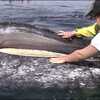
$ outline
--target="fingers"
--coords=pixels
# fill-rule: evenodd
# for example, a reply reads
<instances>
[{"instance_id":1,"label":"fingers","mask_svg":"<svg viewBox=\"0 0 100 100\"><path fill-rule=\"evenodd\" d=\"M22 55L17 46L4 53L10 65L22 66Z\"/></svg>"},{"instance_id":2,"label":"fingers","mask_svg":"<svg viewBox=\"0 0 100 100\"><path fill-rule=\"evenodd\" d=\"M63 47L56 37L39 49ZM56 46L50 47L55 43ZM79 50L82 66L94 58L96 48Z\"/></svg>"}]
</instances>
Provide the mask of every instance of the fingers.
<instances>
[{"instance_id":1,"label":"fingers","mask_svg":"<svg viewBox=\"0 0 100 100\"><path fill-rule=\"evenodd\" d=\"M64 35L66 33L63 31L59 31L57 35Z\"/></svg>"},{"instance_id":2,"label":"fingers","mask_svg":"<svg viewBox=\"0 0 100 100\"><path fill-rule=\"evenodd\" d=\"M51 58L48 60L52 63L59 63L57 64L63 63L59 58Z\"/></svg>"},{"instance_id":3,"label":"fingers","mask_svg":"<svg viewBox=\"0 0 100 100\"><path fill-rule=\"evenodd\" d=\"M48 60L52 63L56 63L61 64L67 62L66 55L64 56L52 58L51 58Z\"/></svg>"},{"instance_id":4,"label":"fingers","mask_svg":"<svg viewBox=\"0 0 100 100\"><path fill-rule=\"evenodd\" d=\"M63 31L58 31L60 32L56 35L62 36L62 38L67 38L68 37L68 33Z\"/></svg>"},{"instance_id":5,"label":"fingers","mask_svg":"<svg viewBox=\"0 0 100 100\"><path fill-rule=\"evenodd\" d=\"M69 38L73 36L73 32L69 32L59 31L57 35L63 36L61 37L63 38Z\"/></svg>"},{"instance_id":6,"label":"fingers","mask_svg":"<svg viewBox=\"0 0 100 100\"><path fill-rule=\"evenodd\" d=\"M61 37L63 38L69 38L69 37L64 35L64 36Z\"/></svg>"},{"instance_id":7,"label":"fingers","mask_svg":"<svg viewBox=\"0 0 100 100\"><path fill-rule=\"evenodd\" d=\"M57 33L64 33L66 31L60 31Z\"/></svg>"}]
</instances>

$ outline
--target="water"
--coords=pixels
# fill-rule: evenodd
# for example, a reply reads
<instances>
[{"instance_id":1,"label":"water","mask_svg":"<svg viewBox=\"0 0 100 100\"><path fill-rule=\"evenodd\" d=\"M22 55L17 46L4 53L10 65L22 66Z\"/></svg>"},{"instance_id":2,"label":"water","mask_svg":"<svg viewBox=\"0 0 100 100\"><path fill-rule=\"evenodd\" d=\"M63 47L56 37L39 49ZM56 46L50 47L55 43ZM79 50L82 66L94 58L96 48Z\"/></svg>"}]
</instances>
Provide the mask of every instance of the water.
<instances>
[{"instance_id":1,"label":"water","mask_svg":"<svg viewBox=\"0 0 100 100\"><path fill-rule=\"evenodd\" d=\"M85 14L87 9L88 9L88 4L89 6L90 1L36 1L32 0L34 1L23 1L25 2L19 1L15 1L11 2L7 1L0 1L0 22L12 22L23 23L27 23L33 25L37 25L51 28L56 30L60 30L62 29L67 30L71 30L76 27L81 26L83 26L92 22L90 21L85 18L84 17Z\"/></svg>"}]
</instances>

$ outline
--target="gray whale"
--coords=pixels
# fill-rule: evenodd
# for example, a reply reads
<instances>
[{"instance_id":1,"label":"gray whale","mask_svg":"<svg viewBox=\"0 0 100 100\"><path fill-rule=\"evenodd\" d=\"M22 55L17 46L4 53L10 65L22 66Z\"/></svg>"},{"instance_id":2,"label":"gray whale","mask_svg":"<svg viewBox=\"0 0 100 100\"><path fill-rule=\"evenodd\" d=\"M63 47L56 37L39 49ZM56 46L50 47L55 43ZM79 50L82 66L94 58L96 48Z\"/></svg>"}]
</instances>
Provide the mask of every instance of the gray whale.
<instances>
[{"instance_id":1,"label":"gray whale","mask_svg":"<svg viewBox=\"0 0 100 100\"><path fill-rule=\"evenodd\" d=\"M95 100L95 98L99 98L96 100L100 100L100 71L99 64L100 66L100 61L98 61L100 56L99 55L87 61L83 61L78 63L66 64L53 64L48 61L48 59L44 58L39 58L27 57L17 56L1 53L0 54L0 99L5 100L88 100ZM70 50L74 50L75 49L79 47L80 48L81 46L78 44L82 43L82 47L83 46L83 42L78 43L79 40L68 41L65 43L66 40L60 40L60 38L55 35L54 36L54 32L47 30L42 29L38 27L38 30L34 28L27 26L28 28L25 27L25 33L27 30L27 34L30 30L33 31L34 29L34 33L39 36L44 36L44 38L47 37L51 39L55 39L59 42L56 43L61 43L65 44L62 46L66 47L66 50L61 51L55 43L55 45L58 49L55 47L51 49L50 47L44 49L54 50L58 50L58 52L70 52ZM22 40L19 42L15 39L18 39L13 35L9 34L8 35L9 31L5 32L7 36L5 40L8 41L8 40L11 42L3 42L3 40L5 36L5 34L0 34L0 41L2 40L0 47L2 48L7 46L10 47L12 46L20 48L20 45L24 48L29 47L30 47L35 44L33 42L31 46L23 44L26 43L31 43L27 40L31 39L30 34L28 39L25 38L27 41L23 42ZM0 26L1 27L8 27L8 23ZM25 37L28 35L24 34L23 39L21 34L21 40L22 38L23 40L25 35ZM22 44L16 45L16 41ZM71 47L69 51L67 51L67 47ZM14 38L15 40L12 38L7 35L13 36ZM12 26L15 26L13 25L15 24L11 25L13 31L14 30L15 31ZM16 25L19 26L18 28L22 27L22 25ZM10 39L13 39L13 43ZM34 37L33 33L31 35ZM23 28L20 29L23 31ZM37 48L37 49L41 49L42 47L41 48ZM45 34L43 34L44 32L45 30ZM72 45L76 44L75 45L75 46ZM33 46L32 49L34 49ZM52 33L50 34L47 33Z\"/></svg>"},{"instance_id":2,"label":"gray whale","mask_svg":"<svg viewBox=\"0 0 100 100\"><path fill-rule=\"evenodd\" d=\"M56 32L52 31L52 30L39 27L28 25L15 23L11 23L9 26L9 23L4 23L0 25L1 29L0 34L0 48L14 48L29 49L46 50L48 51L59 52L63 53L70 52L75 49L82 48L85 43L86 45L86 42L84 41L82 42L80 38L80 42L76 42L72 41L74 42L64 39L62 39L58 36L57 36Z\"/></svg>"}]
</instances>

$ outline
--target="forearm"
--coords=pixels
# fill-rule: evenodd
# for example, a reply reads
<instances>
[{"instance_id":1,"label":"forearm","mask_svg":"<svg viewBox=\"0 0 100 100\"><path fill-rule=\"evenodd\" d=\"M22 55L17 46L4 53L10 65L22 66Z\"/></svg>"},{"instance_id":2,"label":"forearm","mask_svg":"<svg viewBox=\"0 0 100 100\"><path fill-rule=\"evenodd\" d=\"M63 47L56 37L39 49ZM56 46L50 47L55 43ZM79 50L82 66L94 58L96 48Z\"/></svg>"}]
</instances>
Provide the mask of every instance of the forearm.
<instances>
[{"instance_id":1,"label":"forearm","mask_svg":"<svg viewBox=\"0 0 100 100\"><path fill-rule=\"evenodd\" d=\"M93 55L97 52L97 49L94 47L90 45L85 48L78 50L77 50L70 54L66 56L66 62L76 62L87 58Z\"/></svg>"},{"instance_id":2,"label":"forearm","mask_svg":"<svg viewBox=\"0 0 100 100\"><path fill-rule=\"evenodd\" d=\"M54 58L52 58L51 57L50 62L55 63L59 63L72 62L79 62L77 61L83 60L93 55L98 51L94 46L90 45L85 48L78 50L75 51L70 54L66 54L63 56L58 57Z\"/></svg>"}]
</instances>

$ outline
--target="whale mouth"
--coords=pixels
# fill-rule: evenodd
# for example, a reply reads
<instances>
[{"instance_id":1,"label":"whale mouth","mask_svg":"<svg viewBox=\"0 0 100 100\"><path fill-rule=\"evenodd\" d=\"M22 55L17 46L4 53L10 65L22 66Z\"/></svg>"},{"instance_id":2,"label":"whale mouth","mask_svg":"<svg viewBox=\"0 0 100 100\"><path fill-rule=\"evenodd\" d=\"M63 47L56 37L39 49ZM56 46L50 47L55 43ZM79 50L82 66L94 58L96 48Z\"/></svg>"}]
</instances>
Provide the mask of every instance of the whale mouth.
<instances>
[{"instance_id":1,"label":"whale mouth","mask_svg":"<svg viewBox=\"0 0 100 100\"><path fill-rule=\"evenodd\" d=\"M63 55L63 53L60 53L56 52L55 46L57 45L58 47L60 43L61 48L64 43L58 41L54 39L45 37L43 31L41 31L41 28L38 28L38 29L34 26L30 27L29 25L28 27L24 25L15 24L13 25L14 24L8 25L10 24L3 24L5 25L0 24L0 43L1 47L0 52L2 53L6 53L12 55L24 56L39 57L55 57ZM52 48L54 48L55 50L52 51ZM51 47L48 46L51 45ZM53 44L54 43L55 43L55 45ZM51 41L53 41L55 42L53 42ZM53 43L49 43L51 42Z\"/></svg>"},{"instance_id":2,"label":"whale mouth","mask_svg":"<svg viewBox=\"0 0 100 100\"><path fill-rule=\"evenodd\" d=\"M4 49L0 49L0 52L9 54L13 55L24 56L37 57L55 57L62 56L65 54L53 52L44 50L35 50L27 49L23 49L9 48L2 48Z\"/></svg>"},{"instance_id":3,"label":"whale mouth","mask_svg":"<svg viewBox=\"0 0 100 100\"><path fill-rule=\"evenodd\" d=\"M60 55L62 55L66 53L70 53L75 50L78 49L83 48L87 43L86 41L82 41L80 38L81 41L75 39L75 41L67 41L67 39L63 39L59 36L57 36L56 32L53 31L49 29L38 26L32 25L23 24L13 23L2 23L4 24L0 24L0 52L6 53L14 55L26 56L39 57L56 57ZM42 51L42 55L41 53Z\"/></svg>"}]
</instances>

